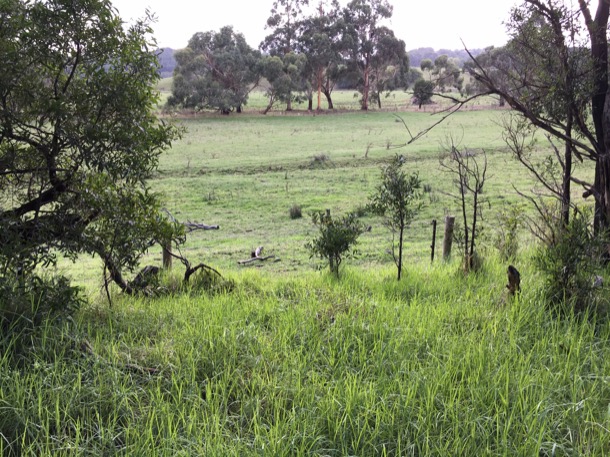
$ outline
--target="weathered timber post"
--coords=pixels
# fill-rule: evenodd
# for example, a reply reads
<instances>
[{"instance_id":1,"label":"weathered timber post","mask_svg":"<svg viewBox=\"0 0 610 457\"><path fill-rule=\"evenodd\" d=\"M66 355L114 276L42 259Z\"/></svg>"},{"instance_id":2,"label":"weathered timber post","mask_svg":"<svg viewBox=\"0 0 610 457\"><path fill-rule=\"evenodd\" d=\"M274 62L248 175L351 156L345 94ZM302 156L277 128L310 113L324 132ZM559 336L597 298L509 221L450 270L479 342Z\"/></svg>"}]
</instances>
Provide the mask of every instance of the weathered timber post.
<instances>
[{"instance_id":1,"label":"weathered timber post","mask_svg":"<svg viewBox=\"0 0 610 457\"><path fill-rule=\"evenodd\" d=\"M171 241L167 241L169 242L165 242L162 246L162 264L164 269L171 269L172 265L172 252Z\"/></svg>"},{"instance_id":2,"label":"weathered timber post","mask_svg":"<svg viewBox=\"0 0 610 457\"><path fill-rule=\"evenodd\" d=\"M435 218L434 220L432 220L433 231L432 235L431 254L431 263L433 263L435 254L436 235L437 227L437 222Z\"/></svg>"},{"instance_id":3,"label":"weathered timber post","mask_svg":"<svg viewBox=\"0 0 610 457\"><path fill-rule=\"evenodd\" d=\"M447 260L450 258L452 246L454 228L455 220L455 216L445 216L445 228L443 244L443 260Z\"/></svg>"}]
</instances>

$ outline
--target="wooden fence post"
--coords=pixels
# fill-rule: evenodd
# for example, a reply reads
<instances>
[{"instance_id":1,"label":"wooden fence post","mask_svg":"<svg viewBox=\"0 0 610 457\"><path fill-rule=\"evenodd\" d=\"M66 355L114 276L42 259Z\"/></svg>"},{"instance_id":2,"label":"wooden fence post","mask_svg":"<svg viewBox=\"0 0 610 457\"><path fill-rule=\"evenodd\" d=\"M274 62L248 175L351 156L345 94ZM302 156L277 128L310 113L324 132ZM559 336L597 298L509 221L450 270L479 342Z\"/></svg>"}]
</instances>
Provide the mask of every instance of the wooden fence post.
<instances>
[{"instance_id":1,"label":"wooden fence post","mask_svg":"<svg viewBox=\"0 0 610 457\"><path fill-rule=\"evenodd\" d=\"M437 222L435 218L433 221L432 219L433 232L432 236L431 253L431 263L433 263L435 254L436 235L437 227Z\"/></svg>"},{"instance_id":2,"label":"wooden fence post","mask_svg":"<svg viewBox=\"0 0 610 457\"><path fill-rule=\"evenodd\" d=\"M443 244L443 260L447 260L450 258L452 245L454 228L455 220L455 216L445 216L445 228Z\"/></svg>"}]
</instances>

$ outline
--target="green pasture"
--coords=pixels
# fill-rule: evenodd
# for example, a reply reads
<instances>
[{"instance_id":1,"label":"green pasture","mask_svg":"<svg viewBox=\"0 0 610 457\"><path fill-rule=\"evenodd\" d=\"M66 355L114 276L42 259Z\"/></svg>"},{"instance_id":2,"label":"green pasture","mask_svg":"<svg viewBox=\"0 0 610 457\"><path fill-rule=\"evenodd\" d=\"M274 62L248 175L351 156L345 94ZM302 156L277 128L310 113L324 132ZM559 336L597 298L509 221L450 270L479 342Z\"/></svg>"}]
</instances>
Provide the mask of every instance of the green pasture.
<instances>
[{"instance_id":1,"label":"green pasture","mask_svg":"<svg viewBox=\"0 0 610 457\"><path fill-rule=\"evenodd\" d=\"M419 112L354 112L315 115L302 110L288 115L276 113L266 116L251 114L224 116L210 115L174 120L185 128L185 136L161 157L159 171L151 181L152 187L163 195L166 207L178 220L220 225L220 231L197 231L190 234L183 251L194 262L203 261L224 271L239 268L237 262L248 257L251 250L262 245L268 255L275 254L281 262L251 265L279 272L309 270L320 264L310 258L303 244L317 233L311 221L311 213L328 209L338 215L364 207L379 182L381 165L395 154L405 155L409 171L417 171L430 192L424 194L424 208L408 230L406 255L407 265L429 259L433 218L441 225L446 214L458 214L460 207L450 194L456 193L451 176L439 167L439 156L444 153L450 137L461 147L486 152L489 170L484 195L488 202L484 209L484 222L492 232L498 211L518 201L515 188L526 192L533 187L533 182L522 166L514 161L503 142L500 124L508 112L500 110L467 110L456 113L412 144L407 144L411 138L440 120L439 115ZM358 247L360 254L353 262L358 265L385 264L392 261L386 251L390 248L391 236L383 226L382 219L364 214L363 221L372 228L362 236ZM291 220L288 212L293 205L301 206L304 218ZM152 262L159 262L161 252L151 250ZM542 141L540 156L550 153ZM588 164L583 164L581 173L588 173Z\"/></svg>"},{"instance_id":2,"label":"green pasture","mask_svg":"<svg viewBox=\"0 0 610 457\"><path fill-rule=\"evenodd\" d=\"M190 233L182 252L192 263L204 262L224 272L247 268L262 268L277 273L307 271L322 265L319 261L311 258L304 244L318 233L311 221L312 212L329 210L338 216L349 211L361 210L363 222L371 229L360 237L357 258L347 262L364 267L391 263L391 235L383 225L383 219L362 212L380 179L380 167L396 153L406 157L408 170L418 172L427 190L423 197L424 207L406 233L405 263L408 272L410 265L429 261L433 219L438 220L437 240L442 241L442 224L446 214L460 215L453 178L439 167L439 157L446 153L449 140L476 153L487 152L488 177L484 190L483 226L488 228L480 246L492 248L497 214L519 201L515 188L526 192L535 187L535 183L522 166L513 159L503 140L501 122L510 114L507 110L468 108L456 113L410 144L411 139L441 120L442 113L412 111L398 112L373 111L366 113L360 111L309 113L305 109L288 113L277 111L265 116L253 113L226 116L209 114L168 118L185 129L184 137L160 157L159 171L150 180L153 189L162 194L165 207L177 220L219 225L219 231L197 231ZM101 268L95 259L82 259L75 267L65 262L60 263L60 271L72 274L77 281L98 287L101 283ZM277 261L238 266L258 246L264 246L266 255L275 255ZM144 264L161 264L161 250L155 247L144 260ZM542 137L537 154L541 159L552 152ZM592 163L578 164L577 174L591 175ZM301 206L302 219L290 219L289 212L293 205ZM579 199L579 189L574 187L574 197ZM440 246L435 255L440 257Z\"/></svg>"}]
</instances>

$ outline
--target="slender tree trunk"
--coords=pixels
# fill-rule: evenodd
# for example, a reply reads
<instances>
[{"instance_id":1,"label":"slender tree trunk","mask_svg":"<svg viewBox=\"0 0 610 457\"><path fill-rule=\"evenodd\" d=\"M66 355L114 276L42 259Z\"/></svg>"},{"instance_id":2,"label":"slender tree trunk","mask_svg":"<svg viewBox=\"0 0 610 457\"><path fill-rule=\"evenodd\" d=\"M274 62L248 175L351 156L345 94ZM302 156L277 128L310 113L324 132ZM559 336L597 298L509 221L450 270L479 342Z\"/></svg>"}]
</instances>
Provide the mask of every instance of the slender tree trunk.
<instances>
[{"instance_id":1,"label":"slender tree trunk","mask_svg":"<svg viewBox=\"0 0 610 457\"><path fill-rule=\"evenodd\" d=\"M402 266L403 244L404 223L401 223L400 227L399 240L399 252L397 265L398 275L397 280L399 281L401 280Z\"/></svg>"},{"instance_id":2,"label":"slender tree trunk","mask_svg":"<svg viewBox=\"0 0 610 457\"><path fill-rule=\"evenodd\" d=\"M607 229L609 221L608 212L610 205L610 172L607 155L608 147L607 141L610 134L610 123L608 105L608 43L606 34L610 12L610 6L606 0L599 0L595 18L591 18L589 9L585 0L579 0L579 5L585 19L591 41L591 52L596 73L595 82L592 99L592 117L595 128L597 157L596 161L594 187L595 204L594 227L595 233L598 234Z\"/></svg>"},{"instance_id":3,"label":"slender tree trunk","mask_svg":"<svg viewBox=\"0 0 610 457\"><path fill-rule=\"evenodd\" d=\"M470 265L469 264L469 235L467 215L466 208L466 199L465 195L466 191L465 176L463 175L464 171L461 164L458 164L459 175L460 183L460 195L461 199L462 213L464 228L464 261L466 266Z\"/></svg>"},{"instance_id":4,"label":"slender tree trunk","mask_svg":"<svg viewBox=\"0 0 610 457\"><path fill-rule=\"evenodd\" d=\"M478 193L479 192L475 191L473 197L473 208L472 227L470 241L470 245L469 252L467 258L467 268L469 272L473 268L474 262L475 243L476 235L476 228L478 212Z\"/></svg>"},{"instance_id":5,"label":"slender tree trunk","mask_svg":"<svg viewBox=\"0 0 610 457\"><path fill-rule=\"evenodd\" d=\"M610 216L610 155L607 151L599 155L596 162L595 179L595 185L598 195L596 199L595 226L598 234L609 228Z\"/></svg>"},{"instance_id":6,"label":"slender tree trunk","mask_svg":"<svg viewBox=\"0 0 610 457\"><path fill-rule=\"evenodd\" d=\"M327 100L328 105L328 109L330 110L334 109L334 107L330 92L326 90L323 90L323 92Z\"/></svg>"},{"instance_id":7,"label":"slender tree trunk","mask_svg":"<svg viewBox=\"0 0 610 457\"><path fill-rule=\"evenodd\" d=\"M268 104L263 113L264 114L266 115L272 108L275 102L275 97L272 95L270 95Z\"/></svg>"},{"instance_id":8,"label":"slender tree trunk","mask_svg":"<svg viewBox=\"0 0 610 457\"><path fill-rule=\"evenodd\" d=\"M333 85L331 84L331 80L327 73L325 80L325 84L322 84L322 91L324 94L327 100L328 105L328 109L330 110L334 109L334 107L331 96Z\"/></svg>"},{"instance_id":9,"label":"slender tree trunk","mask_svg":"<svg viewBox=\"0 0 610 457\"><path fill-rule=\"evenodd\" d=\"M317 74L317 110L321 110L321 102L322 82L323 76L322 71L324 71L320 68L319 67Z\"/></svg>"},{"instance_id":10,"label":"slender tree trunk","mask_svg":"<svg viewBox=\"0 0 610 457\"><path fill-rule=\"evenodd\" d=\"M573 156L571 142L566 142L565 146L562 191L561 209L563 225L567 227L569 223L571 198L571 184L572 164ZM567 122L566 135L571 138L573 117L571 112L569 112Z\"/></svg>"}]
</instances>

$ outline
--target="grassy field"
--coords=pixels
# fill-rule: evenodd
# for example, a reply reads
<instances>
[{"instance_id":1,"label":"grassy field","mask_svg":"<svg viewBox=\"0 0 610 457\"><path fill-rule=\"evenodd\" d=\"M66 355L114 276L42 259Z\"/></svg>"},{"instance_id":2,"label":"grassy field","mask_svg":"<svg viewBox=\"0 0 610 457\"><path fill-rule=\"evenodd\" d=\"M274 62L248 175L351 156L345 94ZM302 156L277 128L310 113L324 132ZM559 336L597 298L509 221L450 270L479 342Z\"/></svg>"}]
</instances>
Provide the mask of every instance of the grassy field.
<instances>
[{"instance_id":1,"label":"grassy field","mask_svg":"<svg viewBox=\"0 0 610 457\"><path fill-rule=\"evenodd\" d=\"M267 116L255 114L198 117L178 120L186 129L186 134L170 151L162 156L159 171L152 181L153 188L163 194L168 209L176 218L221 225L219 232L193 232L185 248L190 255L225 269L232 269L257 246L263 245L267 253L276 255L283 260L263 267L277 272L298 271L314 267L303 244L316 233L310 217L313 212L329 209L334 215L364 207L380 180L380 166L397 153L405 155L408 170L418 172L428 191L424 196L425 206L410 228L407 236L409 261L417 262L430 257L431 223L434 218L441 223L446 214L456 214L460 208L450 194L456 194L452 178L440 169L439 160L450 137L464 148L487 151L489 166L488 179L484 193L488 203L483 214L491 233L497 213L517 200L514 185L522 191L530 190L534 183L506 150L499 124L507 113L503 111L467 110L456 114L424 136L411 144L406 145L412 137L437 121L439 116L420 112L401 112L399 118L392 112L354 112L315 115L301 111L288 115L277 113ZM373 229L361 238L359 264L386 263L391 260L386 253L391 237L384 228L380 218L365 217L363 221ZM304 215L302 219L290 220L289 211L293 205L299 205ZM585 164L581 173L590 173Z\"/></svg>"},{"instance_id":2,"label":"grassy field","mask_svg":"<svg viewBox=\"0 0 610 457\"><path fill-rule=\"evenodd\" d=\"M380 181L380 166L396 154L405 155L409 171L417 171L430 191L423 196L426 205L410 229L407 237L409 262L429 258L432 219L442 220L447 213L455 214L458 209L454 200L448 195L454 188L450 177L439 168L439 157L449 137L469 148L487 151L490 170L486 193L491 205L485 215L491 223L504 201L514 201L513 183L530 186L531 182L506 151L499 126L505 111L466 110L457 114L412 144L406 145L410 138L436 122L438 117L426 112L402 112L397 116L390 112L350 112L315 115L302 111L287 115L279 113L269 115L249 114L226 116L208 115L174 120L186 128L184 137L161 157L159 170L150 183L154 189L162 194L167 208L178 220L220 225L220 231L192 232L184 250L192 261L204 261L225 270L237 268L237 261L248 257L253 248L263 245L267 254L275 254L282 261L263 265L267 269L278 272L293 272L316 267L303 245L317 232L311 221L311 213L328 209L336 215L364 207ZM392 261L386 252L391 239L380 218L365 217L363 221L373 229L361 237L358 264L367 265ZM87 280L100 277L94 261L86 262ZM290 220L289 211L293 205L299 205L304 215L302 219ZM160 252L152 251L147 263L160 263ZM82 278L82 269L78 267L78 276Z\"/></svg>"},{"instance_id":3,"label":"grassy field","mask_svg":"<svg viewBox=\"0 0 610 457\"><path fill-rule=\"evenodd\" d=\"M318 233L311 221L312 212L328 210L337 215L363 208L380 180L380 167L396 154L403 154L408 163L408 170L418 172L428 191L424 196L425 206L409 228L407 235L406 265L416 264L430 258L433 219L438 220L440 229L446 214L459 214L460 209L453 196L457 192L450 176L441 170L438 157L445 152L450 138L462 148L486 151L489 164L488 178L484 191L487 202L483 213L487 234L483 243L492 248L497 215L518 200L516 190L529 191L535 183L509 153L502 138L501 122L509 113L503 109L483 110L473 106L455 114L415 142L408 144L411 138L438 122L442 115L429 106L430 111L409 111L396 113L389 111L347 111L311 113L299 108L291 113L276 111L264 116L255 112L226 116L208 114L170 118L185 128L185 136L161 157L159 171L151 181L152 187L163 195L165 206L179 220L221 225L220 231L198 231L190 234L182 252L193 262L205 262L225 272L245 268L263 268L273 273L300 272L316 268L321 263L310 258L304 244ZM365 215L362 221L372 229L361 237L358 248L360 255L352 263L365 267L384 265L393 262L387 252L391 243L391 236L383 226L382 219ZM62 272L76 272L76 281L99 288L101 281L101 268L95 259L83 259L76 268L64 262L59 265ZM253 249L262 245L267 255L274 255L282 261L239 267L238 262L248 257ZM160 264L161 250L152 248L144 264ZM288 212L294 204L302 209L303 218L291 220ZM591 175L592 164L584 163L576 172L582 176ZM550 152L543 139L540 143L540 160ZM579 198L579 189L574 188L574 198Z\"/></svg>"},{"instance_id":4,"label":"grassy field","mask_svg":"<svg viewBox=\"0 0 610 457\"><path fill-rule=\"evenodd\" d=\"M305 112L218 116L210 114L173 119L186 128L184 137L164 155L150 185L164 196L167 208L178 220L220 224L221 230L191 232L182 252L194 263L203 262L218 268L232 286L211 293L194 291L156 299L123 297L111 289L112 307L101 293L101 267L92 259L82 259L76 266L63 261L58 268L86 287L91 302L71 319L0 341L5 349L0 356L0 456L156 455L161 456L311 456L599 456L610 455L610 328L607 311L598 315L553 317L543 305L542 282L531 261L532 243L524 231L516 264L523 276L523 294L513 301L506 296L506 263L498 261L493 235L498 212L519 202L514 187L531 190L533 182L505 149L499 124L506 111L472 108L456 114L413 144L403 145L414 135L439 119L427 112L374 111L315 115ZM310 214L327 208L337 215L363 207L379 181L381 165L396 153L405 155L409 170L417 171L430 189L424 196L425 206L407 233L405 278L398 283L388 250L391 238L378 217L365 215L362 220L372 229L361 237L358 258L348 260L340 282L317 268L321 263L311 258L303 245L317 233ZM487 151L489 171L484 212L487 233L481 241L484 269L468 276L461 273L457 254L451 262L430 264L431 221L458 212L451 179L439 169L439 158L449 137L466 148ZM237 264L259 245L282 260L243 268ZM162 254L153 248L144 263L160 264ZM289 209L300 204L305 217L291 220ZM587 163L577 173L591 175ZM178 281L178 271L165 281ZM538 156L546 155L542 141Z\"/></svg>"}]
</instances>

